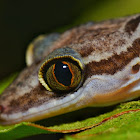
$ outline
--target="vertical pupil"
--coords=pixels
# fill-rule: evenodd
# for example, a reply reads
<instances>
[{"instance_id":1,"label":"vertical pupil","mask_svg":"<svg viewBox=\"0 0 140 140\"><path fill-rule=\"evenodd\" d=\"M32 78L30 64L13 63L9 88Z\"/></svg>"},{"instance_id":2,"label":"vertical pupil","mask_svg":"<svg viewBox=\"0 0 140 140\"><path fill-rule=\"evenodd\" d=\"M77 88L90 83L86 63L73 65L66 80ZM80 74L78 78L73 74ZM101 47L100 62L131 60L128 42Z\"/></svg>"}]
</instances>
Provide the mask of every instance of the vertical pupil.
<instances>
[{"instance_id":1,"label":"vertical pupil","mask_svg":"<svg viewBox=\"0 0 140 140\"><path fill-rule=\"evenodd\" d=\"M68 65L61 62L62 61L57 61L59 62L56 62L54 72L55 76L59 83L63 84L65 86L70 86L71 84L72 75L69 69L69 66Z\"/></svg>"}]
</instances>

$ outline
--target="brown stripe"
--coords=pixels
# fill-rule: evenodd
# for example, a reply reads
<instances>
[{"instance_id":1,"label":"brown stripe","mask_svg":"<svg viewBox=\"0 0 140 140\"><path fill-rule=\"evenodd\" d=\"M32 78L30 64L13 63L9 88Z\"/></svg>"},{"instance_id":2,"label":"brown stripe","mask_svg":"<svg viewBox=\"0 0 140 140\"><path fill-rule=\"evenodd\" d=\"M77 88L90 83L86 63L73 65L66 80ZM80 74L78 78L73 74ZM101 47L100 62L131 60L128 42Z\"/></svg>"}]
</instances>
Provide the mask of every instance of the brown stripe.
<instances>
[{"instance_id":1,"label":"brown stripe","mask_svg":"<svg viewBox=\"0 0 140 140\"><path fill-rule=\"evenodd\" d=\"M28 93L26 93L22 96L21 96L17 99L12 99L9 103L9 105L5 108L7 108L4 113L7 114L15 113L18 112L22 112L26 111L31 108L33 107L37 107L45 103L50 102L51 102L51 100L63 98L67 95L69 94L54 94L53 92L53 94L45 89L41 84L39 84Z\"/></svg>"},{"instance_id":2,"label":"brown stripe","mask_svg":"<svg viewBox=\"0 0 140 140\"><path fill-rule=\"evenodd\" d=\"M80 54L82 57L86 57L90 55L94 50L95 52L95 50L93 46L89 46L89 48L87 45L85 46L82 48L81 47ZM83 50L83 48L84 48L84 49Z\"/></svg>"},{"instance_id":3,"label":"brown stripe","mask_svg":"<svg viewBox=\"0 0 140 140\"><path fill-rule=\"evenodd\" d=\"M136 18L129 21L125 26L125 31L129 34L131 35L136 29L140 22L140 16L136 17Z\"/></svg>"},{"instance_id":4,"label":"brown stripe","mask_svg":"<svg viewBox=\"0 0 140 140\"><path fill-rule=\"evenodd\" d=\"M118 71L122 70L130 61L136 57L139 57L140 51L140 38L139 38L137 39L133 42L132 46L127 49L127 52L123 52L119 55L115 54L107 60L102 60L99 62L97 62L93 61L87 64L86 67L86 78L91 77L93 75L106 73L104 74L110 74L112 75Z\"/></svg>"},{"instance_id":5,"label":"brown stripe","mask_svg":"<svg viewBox=\"0 0 140 140\"><path fill-rule=\"evenodd\" d=\"M55 95L49 94L47 90L40 84L39 85L32 89L31 92L27 93L25 93L22 97L21 95L18 99L14 99L10 101L9 106L7 106L7 112L4 113L8 114L13 113L21 111L22 112L27 110L31 108L31 107L40 106L38 105L45 103L43 102L48 102L50 100L55 98Z\"/></svg>"}]
</instances>

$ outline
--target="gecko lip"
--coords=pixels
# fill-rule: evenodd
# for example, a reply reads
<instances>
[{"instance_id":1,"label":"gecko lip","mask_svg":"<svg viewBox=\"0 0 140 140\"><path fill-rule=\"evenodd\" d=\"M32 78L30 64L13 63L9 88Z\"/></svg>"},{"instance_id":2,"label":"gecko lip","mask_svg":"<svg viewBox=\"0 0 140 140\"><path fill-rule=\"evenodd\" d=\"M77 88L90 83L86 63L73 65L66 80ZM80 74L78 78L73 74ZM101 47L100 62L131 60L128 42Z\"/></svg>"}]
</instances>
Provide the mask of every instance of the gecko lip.
<instances>
[{"instance_id":1,"label":"gecko lip","mask_svg":"<svg viewBox=\"0 0 140 140\"><path fill-rule=\"evenodd\" d=\"M62 100L64 100L64 98L65 98L65 103L62 104L62 101L58 101L60 102L54 107L54 102L47 103L48 108L44 110L44 105L43 105L38 108L40 111L38 113L33 109L27 111L21 114L22 113L17 113L9 115L5 114L0 114L0 125L9 125L18 123L22 121L28 122L32 122L42 119L50 118L48 117L55 116L53 115L49 116L49 114L52 114L59 115L59 110L66 108L68 109L65 110L69 110L69 107L68 107L70 102L72 102L71 105L73 105L77 102L77 98L81 98L81 101L84 95L80 93L84 90L83 89L82 87L81 92L76 92L76 94L74 97L73 94L69 95L69 98L65 97L64 97ZM76 110L74 107L73 110ZM65 113L67 112L69 111L65 111ZM56 111L57 113L54 112Z\"/></svg>"}]
</instances>

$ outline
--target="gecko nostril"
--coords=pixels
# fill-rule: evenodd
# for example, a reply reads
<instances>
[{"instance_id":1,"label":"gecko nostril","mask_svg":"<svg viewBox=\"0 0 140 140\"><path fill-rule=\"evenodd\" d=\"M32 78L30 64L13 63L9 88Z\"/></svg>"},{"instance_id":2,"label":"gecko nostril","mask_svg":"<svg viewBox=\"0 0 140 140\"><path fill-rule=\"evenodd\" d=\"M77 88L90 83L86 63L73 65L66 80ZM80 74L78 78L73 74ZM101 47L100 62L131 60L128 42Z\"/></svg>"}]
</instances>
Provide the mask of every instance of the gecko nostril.
<instances>
[{"instance_id":1,"label":"gecko nostril","mask_svg":"<svg viewBox=\"0 0 140 140\"><path fill-rule=\"evenodd\" d=\"M140 68L140 64L137 64L133 66L132 69L132 73L135 74L138 72L139 72Z\"/></svg>"},{"instance_id":2,"label":"gecko nostril","mask_svg":"<svg viewBox=\"0 0 140 140\"><path fill-rule=\"evenodd\" d=\"M0 106L0 112L1 114L4 110L4 108L1 104Z\"/></svg>"}]
</instances>

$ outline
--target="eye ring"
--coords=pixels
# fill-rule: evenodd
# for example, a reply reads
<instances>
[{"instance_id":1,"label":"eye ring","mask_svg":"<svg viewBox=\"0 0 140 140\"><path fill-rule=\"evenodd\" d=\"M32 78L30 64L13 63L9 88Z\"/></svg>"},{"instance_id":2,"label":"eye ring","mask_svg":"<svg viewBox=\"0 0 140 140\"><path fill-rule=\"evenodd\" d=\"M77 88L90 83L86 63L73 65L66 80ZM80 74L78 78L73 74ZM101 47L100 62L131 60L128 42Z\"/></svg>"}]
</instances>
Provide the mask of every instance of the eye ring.
<instances>
[{"instance_id":1,"label":"eye ring","mask_svg":"<svg viewBox=\"0 0 140 140\"><path fill-rule=\"evenodd\" d=\"M38 76L40 82L47 90L56 92L57 93L66 93L70 92L79 88L83 81L84 77L84 65L82 61L81 56L76 52L70 48L62 48L56 50L48 56L47 57L42 65L41 65Z\"/></svg>"}]
</instances>

